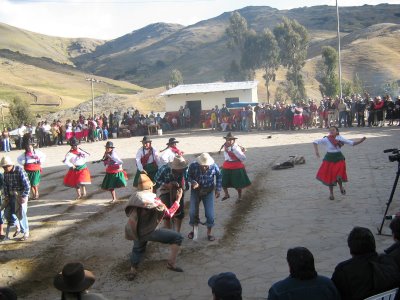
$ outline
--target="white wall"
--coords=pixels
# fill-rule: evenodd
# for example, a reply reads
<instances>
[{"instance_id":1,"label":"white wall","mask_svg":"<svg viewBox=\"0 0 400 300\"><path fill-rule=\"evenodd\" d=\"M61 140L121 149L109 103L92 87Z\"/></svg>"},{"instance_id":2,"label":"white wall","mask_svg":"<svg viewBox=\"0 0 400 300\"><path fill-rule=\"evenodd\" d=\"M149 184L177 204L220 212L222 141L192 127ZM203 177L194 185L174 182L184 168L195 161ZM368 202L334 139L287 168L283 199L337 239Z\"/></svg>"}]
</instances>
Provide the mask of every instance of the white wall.
<instances>
[{"instance_id":1,"label":"white wall","mask_svg":"<svg viewBox=\"0 0 400 300\"><path fill-rule=\"evenodd\" d=\"M210 110L216 106L217 104L220 109L224 103L225 105L225 98L239 98L239 102L258 102L257 88L252 88L254 89L240 90L220 92L205 93L191 94L184 94L165 96L166 107L166 111L169 112L178 111L180 107L185 105L187 101L192 101L201 100L202 110Z\"/></svg>"}]
</instances>

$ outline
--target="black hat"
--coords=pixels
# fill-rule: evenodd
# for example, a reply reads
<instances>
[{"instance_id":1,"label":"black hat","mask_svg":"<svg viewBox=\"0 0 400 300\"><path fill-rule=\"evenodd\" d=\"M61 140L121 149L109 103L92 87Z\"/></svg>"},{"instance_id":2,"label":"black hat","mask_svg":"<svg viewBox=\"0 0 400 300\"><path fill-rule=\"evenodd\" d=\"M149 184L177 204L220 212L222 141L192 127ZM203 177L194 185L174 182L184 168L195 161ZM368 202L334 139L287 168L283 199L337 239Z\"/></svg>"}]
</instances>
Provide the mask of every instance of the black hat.
<instances>
[{"instance_id":1,"label":"black hat","mask_svg":"<svg viewBox=\"0 0 400 300\"><path fill-rule=\"evenodd\" d=\"M152 142L152 141L148 136L144 136L141 142L143 143Z\"/></svg>"},{"instance_id":2,"label":"black hat","mask_svg":"<svg viewBox=\"0 0 400 300\"><path fill-rule=\"evenodd\" d=\"M108 141L105 146L105 148L116 148L113 146L113 142L112 141Z\"/></svg>"},{"instance_id":3,"label":"black hat","mask_svg":"<svg viewBox=\"0 0 400 300\"><path fill-rule=\"evenodd\" d=\"M167 144L165 145L170 145L175 143L179 143L180 142L175 139L177 138L169 138L169 140Z\"/></svg>"},{"instance_id":4,"label":"black hat","mask_svg":"<svg viewBox=\"0 0 400 300\"><path fill-rule=\"evenodd\" d=\"M233 139L237 139L237 137L233 136L231 132L227 132L229 133L224 137L224 139L229 140Z\"/></svg>"},{"instance_id":5,"label":"black hat","mask_svg":"<svg viewBox=\"0 0 400 300\"><path fill-rule=\"evenodd\" d=\"M231 296L241 296L242 290L241 284L235 274L231 272L224 272L226 273L221 273L217 275L210 277L207 284L211 287L212 291L217 298L222 299L227 299Z\"/></svg>"},{"instance_id":6,"label":"black hat","mask_svg":"<svg viewBox=\"0 0 400 300\"><path fill-rule=\"evenodd\" d=\"M64 266L62 272L56 275L53 283L55 288L61 291L66 292L81 292L86 290L95 283L95 278L92 272L85 270L82 264L78 262L79 263L69 263Z\"/></svg>"},{"instance_id":7,"label":"black hat","mask_svg":"<svg viewBox=\"0 0 400 300\"><path fill-rule=\"evenodd\" d=\"M79 142L75 137L72 137L69 142L70 145L73 146L78 146Z\"/></svg>"}]
</instances>

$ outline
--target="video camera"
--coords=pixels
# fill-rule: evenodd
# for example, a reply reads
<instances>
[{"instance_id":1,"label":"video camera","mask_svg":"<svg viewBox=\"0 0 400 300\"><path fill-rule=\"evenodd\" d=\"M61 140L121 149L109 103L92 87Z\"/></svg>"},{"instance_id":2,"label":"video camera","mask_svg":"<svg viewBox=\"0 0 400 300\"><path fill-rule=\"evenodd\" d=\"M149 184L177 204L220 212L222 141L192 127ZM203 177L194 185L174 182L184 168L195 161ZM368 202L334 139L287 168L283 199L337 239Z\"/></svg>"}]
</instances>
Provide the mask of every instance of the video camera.
<instances>
[{"instance_id":1,"label":"video camera","mask_svg":"<svg viewBox=\"0 0 400 300\"><path fill-rule=\"evenodd\" d=\"M392 148L394 149L387 149L382 152L387 153L391 152L393 154L388 156L390 157L388 157L390 162L392 162L396 161L400 162L400 150L398 149Z\"/></svg>"}]
</instances>

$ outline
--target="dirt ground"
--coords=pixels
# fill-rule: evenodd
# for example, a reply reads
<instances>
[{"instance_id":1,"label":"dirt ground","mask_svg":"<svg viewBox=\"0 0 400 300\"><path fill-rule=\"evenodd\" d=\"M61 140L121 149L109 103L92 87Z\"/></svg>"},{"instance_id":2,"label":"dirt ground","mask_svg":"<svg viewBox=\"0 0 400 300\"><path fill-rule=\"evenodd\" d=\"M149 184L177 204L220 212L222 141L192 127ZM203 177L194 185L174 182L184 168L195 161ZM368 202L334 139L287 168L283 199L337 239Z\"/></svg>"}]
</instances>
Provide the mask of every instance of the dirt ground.
<instances>
[{"instance_id":1,"label":"dirt ground","mask_svg":"<svg viewBox=\"0 0 400 300\"><path fill-rule=\"evenodd\" d=\"M369 227L375 234L381 222L397 170L397 162L390 162L383 149L397 148L400 135L400 128L353 128L340 132L348 139L366 136L367 140L357 147L343 147L348 169L349 182L346 186L347 194L343 197L336 188L334 201L328 200L328 189L314 179L321 160L314 156L312 141L327 134L326 130L316 129L287 132L263 132L237 133L239 144L247 148L246 168L253 185L245 191L243 201L237 202L235 191L230 191L231 198L223 202L218 198L215 202L216 225L214 231L217 240L213 242L206 241L206 227L200 227L199 241L185 239L177 263L184 269L184 273L175 273L166 269L166 261L169 251L167 246L150 243L138 277L133 282L126 279L132 242L124 239L124 227L127 219L123 211L127 200L133 191L132 182L135 169L133 159L140 144L141 137L112 140L119 155L124 161L124 168L129 174L128 187L118 190L119 202L109 205L110 194L101 190L100 185L104 175L104 167L100 164L88 164L93 182L88 188L88 199L75 201L75 190L63 186L62 181L67 169L61 162L70 147L60 146L42 149L47 156L42 177L40 200L30 200L28 214L32 238L25 242L12 240L0 243L0 284L14 287L20 299L57 299L61 295L52 285L54 277L67 262L80 261L97 276L91 291L101 293L110 299L211 299L211 292L206 282L210 276L223 271L234 271L242 282L244 299L264 299L272 283L287 276L289 271L285 260L287 248L297 246L307 246L315 256L317 272L330 277L336 264L350 257L346 243L347 235L355 225ZM153 136L153 146L161 150L170 137L176 137L187 159L191 161L202 152L209 152L220 165L224 156L216 154L223 142L224 133L200 130L188 132L178 132L162 136ZM272 165L288 160L289 155L303 155L307 163L286 170L272 171ZM90 161L102 158L105 142L90 143L80 147L91 154ZM383 235L376 235L378 252L391 245L391 238ZM398 190L390 207L389 215L399 210ZM185 238L190 230L188 223L188 204L182 232ZM13 151L10 155L14 162L21 151ZM389 233L387 221L383 231ZM204 220L204 211L201 206L200 213ZM187 192L185 202L189 201Z\"/></svg>"}]
</instances>

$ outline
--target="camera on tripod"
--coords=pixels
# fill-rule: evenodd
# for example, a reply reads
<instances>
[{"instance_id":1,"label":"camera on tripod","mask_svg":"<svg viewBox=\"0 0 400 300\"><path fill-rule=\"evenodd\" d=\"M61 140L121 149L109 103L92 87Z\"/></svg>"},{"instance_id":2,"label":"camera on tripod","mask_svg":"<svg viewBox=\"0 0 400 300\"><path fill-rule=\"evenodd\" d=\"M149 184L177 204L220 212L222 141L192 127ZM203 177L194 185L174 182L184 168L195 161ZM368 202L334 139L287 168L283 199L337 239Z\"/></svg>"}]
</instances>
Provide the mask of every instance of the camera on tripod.
<instances>
[{"instance_id":1,"label":"camera on tripod","mask_svg":"<svg viewBox=\"0 0 400 300\"><path fill-rule=\"evenodd\" d=\"M394 162L396 161L400 162L400 150L398 149L387 149L382 152L387 153L391 152L393 154L388 156L390 157L388 157L390 162Z\"/></svg>"}]
</instances>

